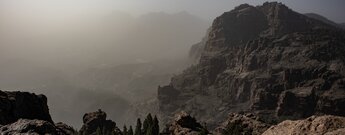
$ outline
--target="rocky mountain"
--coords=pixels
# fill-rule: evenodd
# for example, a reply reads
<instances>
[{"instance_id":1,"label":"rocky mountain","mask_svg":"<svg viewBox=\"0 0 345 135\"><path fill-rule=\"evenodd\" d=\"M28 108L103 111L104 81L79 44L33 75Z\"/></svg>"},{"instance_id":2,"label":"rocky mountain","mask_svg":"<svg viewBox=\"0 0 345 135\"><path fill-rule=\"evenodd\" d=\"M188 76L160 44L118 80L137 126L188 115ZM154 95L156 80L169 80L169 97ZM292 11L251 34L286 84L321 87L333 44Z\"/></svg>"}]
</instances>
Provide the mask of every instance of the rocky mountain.
<instances>
[{"instance_id":1,"label":"rocky mountain","mask_svg":"<svg viewBox=\"0 0 345 135\"><path fill-rule=\"evenodd\" d=\"M292 119L305 118L315 114L322 114L345 115L345 96L344 69L345 57L345 34L343 30L318 20L306 16L296 12L281 3L273 2L267 2L260 6L253 6L246 4L241 5L230 11L223 14L215 19L206 38L205 46L201 54L198 64L190 67L181 74L172 78L170 84L159 88L158 93L159 107L163 121L167 121L177 112L183 110L194 116L199 120L207 123L209 128L215 128L231 112L252 112L266 123L276 123L285 119Z\"/></svg>"}]
</instances>

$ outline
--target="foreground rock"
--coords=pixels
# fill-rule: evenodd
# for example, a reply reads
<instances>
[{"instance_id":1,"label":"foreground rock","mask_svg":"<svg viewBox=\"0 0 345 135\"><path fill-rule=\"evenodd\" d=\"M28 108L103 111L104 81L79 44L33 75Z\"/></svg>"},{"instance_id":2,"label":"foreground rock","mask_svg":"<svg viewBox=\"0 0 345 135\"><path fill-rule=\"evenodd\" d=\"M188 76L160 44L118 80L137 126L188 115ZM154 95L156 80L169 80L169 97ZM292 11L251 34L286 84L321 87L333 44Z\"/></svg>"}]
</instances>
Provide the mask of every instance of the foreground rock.
<instances>
[{"instance_id":1,"label":"foreground rock","mask_svg":"<svg viewBox=\"0 0 345 135\"><path fill-rule=\"evenodd\" d=\"M215 134L224 135L232 134L237 135L260 135L269 128L269 125L260 121L258 117L257 117L252 114L238 114L232 113L230 114L229 114L228 118L220 127L216 128Z\"/></svg>"},{"instance_id":2,"label":"foreground rock","mask_svg":"<svg viewBox=\"0 0 345 135\"><path fill-rule=\"evenodd\" d=\"M281 3L273 2L257 6L253 6L246 4L240 5L233 10L225 13L215 19L209 33L198 64L187 69L183 73L172 78L170 85L159 87L158 91L159 109L163 116L170 116L164 119L166 120L174 114L183 110L191 114L201 121L208 123L210 128L214 128L220 122L224 120L230 112L252 112L261 117L267 123L273 123L288 119L297 119L306 118L315 114L345 115L345 44L345 34L343 30L293 11Z\"/></svg>"},{"instance_id":3,"label":"foreground rock","mask_svg":"<svg viewBox=\"0 0 345 135\"><path fill-rule=\"evenodd\" d=\"M74 128L64 123L60 122L59 122L55 124L56 129L59 134L60 135L73 135L78 133L76 132L78 131L74 130Z\"/></svg>"},{"instance_id":4,"label":"foreground rock","mask_svg":"<svg viewBox=\"0 0 345 135\"><path fill-rule=\"evenodd\" d=\"M163 134L180 135L193 135L206 134L208 133L207 129L197 122L195 118L194 118L185 112L181 112L177 114L176 113L175 119L168 125L167 126Z\"/></svg>"},{"instance_id":5,"label":"foreground rock","mask_svg":"<svg viewBox=\"0 0 345 135\"><path fill-rule=\"evenodd\" d=\"M36 95L32 93L24 92L12 92L0 91L0 125L4 125L9 124L15 122L20 118L25 119L35 119L42 120L53 123L53 122L49 113L49 110L47 104L47 100L46 96L42 95Z\"/></svg>"},{"instance_id":6,"label":"foreground rock","mask_svg":"<svg viewBox=\"0 0 345 135\"><path fill-rule=\"evenodd\" d=\"M83 117L83 125L79 132L80 134L84 135L96 135L97 131L98 130L104 134L114 133L116 129L119 129L116 127L116 123L110 120L106 120L106 113L100 110L97 110L99 111L88 113L86 113Z\"/></svg>"},{"instance_id":7,"label":"foreground rock","mask_svg":"<svg viewBox=\"0 0 345 135\"><path fill-rule=\"evenodd\" d=\"M344 135L345 133L345 118L336 116L326 115L328 116L312 116L304 120L298 120L294 121L288 120L284 121L277 125L271 127L266 131L262 134L265 135L295 135L300 134L325 135Z\"/></svg>"},{"instance_id":8,"label":"foreground rock","mask_svg":"<svg viewBox=\"0 0 345 135\"><path fill-rule=\"evenodd\" d=\"M3 135L13 135L22 134L39 135L48 134L57 135L58 133L55 127L52 123L46 121L40 120L33 120L23 119L19 119L18 121L11 124L6 125L1 127L0 129L0 133ZM67 134L60 134L63 135L69 135Z\"/></svg>"}]
</instances>

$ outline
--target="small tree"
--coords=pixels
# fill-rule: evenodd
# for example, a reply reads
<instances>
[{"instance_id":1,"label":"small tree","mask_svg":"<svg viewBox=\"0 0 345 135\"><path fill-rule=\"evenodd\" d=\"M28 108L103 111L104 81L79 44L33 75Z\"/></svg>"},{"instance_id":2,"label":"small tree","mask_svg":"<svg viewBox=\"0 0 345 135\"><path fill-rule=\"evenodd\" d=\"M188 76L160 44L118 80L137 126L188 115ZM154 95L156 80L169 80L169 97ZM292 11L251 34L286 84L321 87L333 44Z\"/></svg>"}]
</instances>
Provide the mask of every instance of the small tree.
<instances>
[{"instance_id":1,"label":"small tree","mask_svg":"<svg viewBox=\"0 0 345 135\"><path fill-rule=\"evenodd\" d=\"M151 135L152 134L153 120L152 115L149 113L144 121L143 126L143 133L146 135Z\"/></svg>"},{"instance_id":2,"label":"small tree","mask_svg":"<svg viewBox=\"0 0 345 135\"><path fill-rule=\"evenodd\" d=\"M152 129L153 135L159 135L159 122L157 117L155 115L154 117Z\"/></svg>"},{"instance_id":3,"label":"small tree","mask_svg":"<svg viewBox=\"0 0 345 135\"><path fill-rule=\"evenodd\" d=\"M129 135L133 135L133 129L131 125L130 127L127 134Z\"/></svg>"},{"instance_id":4,"label":"small tree","mask_svg":"<svg viewBox=\"0 0 345 135\"><path fill-rule=\"evenodd\" d=\"M137 122L135 130L135 135L142 135L142 131L141 130L142 124L140 119L138 117Z\"/></svg>"},{"instance_id":5,"label":"small tree","mask_svg":"<svg viewBox=\"0 0 345 135\"><path fill-rule=\"evenodd\" d=\"M128 133L126 125L124 125L122 133L124 134L122 135L128 135Z\"/></svg>"}]
</instances>

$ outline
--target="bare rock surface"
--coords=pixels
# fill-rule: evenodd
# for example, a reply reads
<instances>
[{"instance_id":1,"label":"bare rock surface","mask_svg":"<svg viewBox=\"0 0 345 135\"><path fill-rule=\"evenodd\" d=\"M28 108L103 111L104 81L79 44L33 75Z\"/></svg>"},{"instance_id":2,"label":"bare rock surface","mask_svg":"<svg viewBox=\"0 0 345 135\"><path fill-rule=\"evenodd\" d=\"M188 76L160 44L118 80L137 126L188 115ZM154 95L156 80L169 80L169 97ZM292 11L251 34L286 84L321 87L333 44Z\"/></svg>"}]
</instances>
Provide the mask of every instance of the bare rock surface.
<instances>
[{"instance_id":1,"label":"bare rock surface","mask_svg":"<svg viewBox=\"0 0 345 135\"><path fill-rule=\"evenodd\" d=\"M45 134L58 135L58 133L55 127L52 123L46 121L40 120L33 120L23 119L19 119L19 120L11 124L6 125L1 127L0 130L1 135L43 135ZM60 134L63 135L69 135L67 134Z\"/></svg>"},{"instance_id":2,"label":"bare rock surface","mask_svg":"<svg viewBox=\"0 0 345 135\"><path fill-rule=\"evenodd\" d=\"M198 135L202 132L207 134L208 133L207 129L197 122L197 120L185 112L181 112L176 114L174 120L170 123L172 124L168 124L164 132L164 134L179 135Z\"/></svg>"},{"instance_id":3,"label":"bare rock surface","mask_svg":"<svg viewBox=\"0 0 345 135\"><path fill-rule=\"evenodd\" d=\"M230 115L229 113L228 119L221 124L221 126L217 127L214 133L218 135L231 134L256 135L261 135L265 130L269 128L269 125L260 121L259 118L252 114L241 114L231 113Z\"/></svg>"},{"instance_id":4,"label":"bare rock surface","mask_svg":"<svg viewBox=\"0 0 345 135\"><path fill-rule=\"evenodd\" d=\"M345 129L344 131L345 125L345 118L343 117L327 115L325 116L312 116L306 119L302 120L294 120L296 121L288 120L284 121L278 124L279 125L272 126L261 135L305 135L309 134L314 135L340 135L345 134Z\"/></svg>"}]
</instances>

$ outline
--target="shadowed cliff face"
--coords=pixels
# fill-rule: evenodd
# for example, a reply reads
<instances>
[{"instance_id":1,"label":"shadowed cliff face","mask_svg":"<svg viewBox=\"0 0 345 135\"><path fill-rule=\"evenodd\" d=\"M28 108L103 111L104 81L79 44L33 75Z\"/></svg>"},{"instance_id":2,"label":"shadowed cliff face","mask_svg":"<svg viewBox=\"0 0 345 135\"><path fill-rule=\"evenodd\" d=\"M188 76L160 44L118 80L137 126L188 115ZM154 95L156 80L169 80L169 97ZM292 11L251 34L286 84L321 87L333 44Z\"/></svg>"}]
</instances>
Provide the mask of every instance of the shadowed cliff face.
<instances>
[{"instance_id":1,"label":"shadowed cliff face","mask_svg":"<svg viewBox=\"0 0 345 135\"><path fill-rule=\"evenodd\" d=\"M282 4L273 2L264 4L256 7L245 4L237 7L233 10L217 17L213 23L198 64L187 69L183 73L172 78L170 84L158 89L159 106L163 116L172 116L172 114L181 110L185 110L204 122L209 123L212 127L222 119L230 112L252 111L268 122L273 122L288 118L299 118L306 117L316 114L324 114L345 115L345 110L340 107L345 105L344 69L345 37L344 31L335 27L295 12Z\"/></svg>"}]
</instances>

